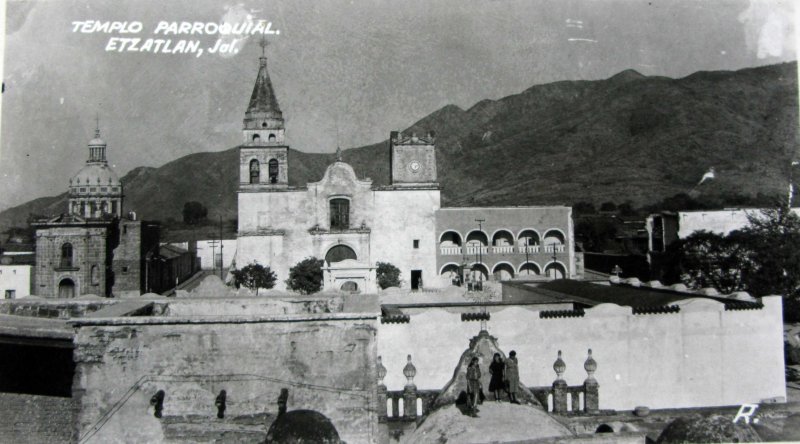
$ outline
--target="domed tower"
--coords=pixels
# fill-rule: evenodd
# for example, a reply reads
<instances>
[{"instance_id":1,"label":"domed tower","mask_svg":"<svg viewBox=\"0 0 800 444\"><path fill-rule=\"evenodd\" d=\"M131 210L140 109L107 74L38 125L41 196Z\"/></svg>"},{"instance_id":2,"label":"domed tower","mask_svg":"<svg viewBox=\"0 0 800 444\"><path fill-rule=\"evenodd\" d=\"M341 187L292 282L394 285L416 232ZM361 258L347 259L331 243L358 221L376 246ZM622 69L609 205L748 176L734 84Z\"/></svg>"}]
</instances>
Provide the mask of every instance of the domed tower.
<instances>
[{"instance_id":1,"label":"domed tower","mask_svg":"<svg viewBox=\"0 0 800 444\"><path fill-rule=\"evenodd\" d=\"M106 158L106 142L100 138L99 121L95 133L95 137L88 143L89 157L84 167L70 180L69 193L69 212L86 218L120 217L122 213L122 186L118 176L108 165Z\"/></svg>"},{"instance_id":2,"label":"domed tower","mask_svg":"<svg viewBox=\"0 0 800 444\"><path fill-rule=\"evenodd\" d=\"M244 141L240 148L240 191L268 191L278 189L285 189L288 185L288 147L285 143L285 134L284 119L275 95L267 67L267 59L265 53L266 42L262 41L262 55L259 59L259 70L245 115L243 129Z\"/></svg>"}]
</instances>

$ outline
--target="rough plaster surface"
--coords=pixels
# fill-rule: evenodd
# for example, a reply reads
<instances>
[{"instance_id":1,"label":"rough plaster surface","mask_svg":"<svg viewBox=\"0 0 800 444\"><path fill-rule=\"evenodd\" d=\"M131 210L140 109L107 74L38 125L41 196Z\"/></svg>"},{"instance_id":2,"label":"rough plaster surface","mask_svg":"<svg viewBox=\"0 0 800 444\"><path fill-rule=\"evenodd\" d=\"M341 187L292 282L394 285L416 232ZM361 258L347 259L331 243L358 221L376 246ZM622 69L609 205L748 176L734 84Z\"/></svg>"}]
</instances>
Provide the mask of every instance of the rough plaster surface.
<instances>
[{"instance_id":1,"label":"rough plaster surface","mask_svg":"<svg viewBox=\"0 0 800 444\"><path fill-rule=\"evenodd\" d=\"M94 426L102 426L87 442L143 442L164 440L162 427L149 404L150 397L159 390L165 390L164 416L205 415L211 420L216 414L214 400L220 390L227 390L227 415L243 415L277 411L277 398L282 388L289 388L289 409L309 409L318 411L330 418L346 442L365 442L370 440L376 423L374 405L376 320L321 319L307 322L276 322L149 325L83 325L78 328L75 341L76 374L73 389L81 408L78 423L81 436L92 433ZM106 422L103 416L116 410Z\"/></svg>"},{"instance_id":2,"label":"rough plaster surface","mask_svg":"<svg viewBox=\"0 0 800 444\"><path fill-rule=\"evenodd\" d=\"M512 442L539 438L572 436L570 430L542 410L531 406L506 403L497 403L486 401L480 407L476 417L466 416L454 405L440 409L425 419L413 433L403 436L402 443L431 443L454 442L462 443L475 442Z\"/></svg>"},{"instance_id":3,"label":"rough plaster surface","mask_svg":"<svg viewBox=\"0 0 800 444\"><path fill-rule=\"evenodd\" d=\"M23 394L0 393L0 404L3 410L3 414L0 420L0 442L23 444L37 444L49 442L55 443L70 442L72 437L75 408L73 398L54 397Z\"/></svg>"}]
</instances>

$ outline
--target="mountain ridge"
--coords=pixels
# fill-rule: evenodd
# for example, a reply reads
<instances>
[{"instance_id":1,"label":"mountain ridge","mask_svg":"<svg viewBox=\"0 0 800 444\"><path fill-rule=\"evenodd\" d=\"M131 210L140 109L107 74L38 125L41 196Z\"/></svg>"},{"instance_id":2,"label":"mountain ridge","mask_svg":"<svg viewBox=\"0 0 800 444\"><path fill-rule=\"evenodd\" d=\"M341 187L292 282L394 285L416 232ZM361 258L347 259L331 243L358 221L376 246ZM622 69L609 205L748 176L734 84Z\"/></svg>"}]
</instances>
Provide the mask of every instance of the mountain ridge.
<instances>
[{"instance_id":1,"label":"mountain ridge","mask_svg":"<svg viewBox=\"0 0 800 444\"><path fill-rule=\"evenodd\" d=\"M403 131L422 134L435 130L437 142L437 165L444 206L573 204L580 201L652 203L675 194L692 190L704 172L714 165L718 177L699 191L712 195L783 194L788 186L789 163L795 158L798 144L797 63L793 62L731 71L700 71L678 79L645 75L627 69L607 79L591 81L561 81L538 85L496 100L484 99L465 109L449 104L421 118ZM135 210L143 219L180 219L184 201L198 200L209 208L209 218L236 218L239 156L235 147L221 151L193 153L157 167L136 167L121 178L125 189L124 211ZM343 151L343 160L351 164L359 177L370 177L376 186L390 183L388 140ZM66 211L66 192L56 196L39 198L0 212L0 228L24 225L30 214L51 215ZM328 153L307 153L290 149L289 184L296 186L319 180L335 155Z\"/></svg>"}]
</instances>

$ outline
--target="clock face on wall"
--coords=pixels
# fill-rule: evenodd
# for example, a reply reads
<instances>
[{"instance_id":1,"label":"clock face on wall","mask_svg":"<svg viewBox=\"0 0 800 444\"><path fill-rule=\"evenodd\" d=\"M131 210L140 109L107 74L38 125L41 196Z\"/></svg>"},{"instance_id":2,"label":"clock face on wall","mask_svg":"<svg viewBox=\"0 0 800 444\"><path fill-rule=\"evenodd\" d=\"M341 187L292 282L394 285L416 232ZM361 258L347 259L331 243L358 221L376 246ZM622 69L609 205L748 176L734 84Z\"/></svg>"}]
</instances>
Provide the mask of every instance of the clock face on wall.
<instances>
[{"instance_id":1,"label":"clock face on wall","mask_svg":"<svg viewBox=\"0 0 800 444\"><path fill-rule=\"evenodd\" d=\"M417 160L410 162L408 166L410 171L413 173L418 173L421 169L421 165Z\"/></svg>"}]
</instances>

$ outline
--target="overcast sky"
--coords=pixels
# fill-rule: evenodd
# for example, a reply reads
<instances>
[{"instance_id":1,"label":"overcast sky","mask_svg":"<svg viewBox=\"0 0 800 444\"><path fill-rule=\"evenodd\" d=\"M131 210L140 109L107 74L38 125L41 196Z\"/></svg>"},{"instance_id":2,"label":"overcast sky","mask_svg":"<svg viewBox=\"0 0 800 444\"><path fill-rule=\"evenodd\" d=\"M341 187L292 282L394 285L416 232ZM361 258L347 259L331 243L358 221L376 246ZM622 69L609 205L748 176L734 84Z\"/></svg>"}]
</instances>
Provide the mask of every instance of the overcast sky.
<instances>
[{"instance_id":1,"label":"overcast sky","mask_svg":"<svg viewBox=\"0 0 800 444\"><path fill-rule=\"evenodd\" d=\"M217 0L152 1L144 0L30 0L7 2L0 160L0 210L33 198L62 193L87 156L86 142L93 136L96 112L108 146L108 157L120 177L136 166L158 166L190 153L228 149L240 143L242 120L257 71L261 49L253 37L237 44L238 53L225 56L104 51L110 37L197 39L207 51L220 36L152 35L159 21L235 22L256 19L268 19L281 34L269 36L269 70L287 125L287 139L293 148L310 152L333 152L337 145L352 147L376 142L449 103L466 109L484 98L497 99L545 82L606 78L628 68L647 75L684 76L699 70L728 70L795 60L794 1L475 0L348 1L244 1L225 4ZM72 22L82 20L142 22L143 31L130 35L74 32Z\"/></svg>"}]
</instances>

